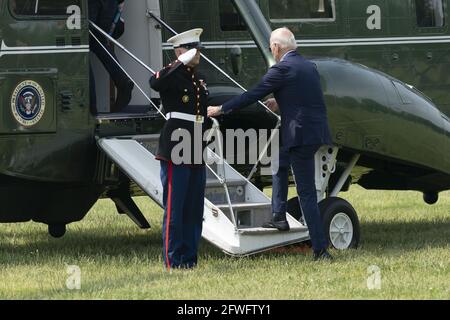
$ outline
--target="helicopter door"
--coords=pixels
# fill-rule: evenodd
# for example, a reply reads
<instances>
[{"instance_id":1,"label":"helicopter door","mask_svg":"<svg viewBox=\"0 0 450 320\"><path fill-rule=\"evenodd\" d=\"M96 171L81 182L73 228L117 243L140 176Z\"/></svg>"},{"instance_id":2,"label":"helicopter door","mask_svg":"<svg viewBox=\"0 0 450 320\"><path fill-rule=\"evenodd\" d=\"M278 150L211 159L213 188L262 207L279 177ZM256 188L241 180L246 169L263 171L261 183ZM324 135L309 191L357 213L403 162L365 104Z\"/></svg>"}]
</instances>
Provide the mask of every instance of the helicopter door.
<instances>
[{"instance_id":1,"label":"helicopter door","mask_svg":"<svg viewBox=\"0 0 450 320\"><path fill-rule=\"evenodd\" d=\"M148 18L146 14L147 10L160 16L160 7L159 0L149 0L145 1L127 1L122 15L125 20L125 32L118 40L123 46L132 52L142 61L156 70L162 69L162 57L161 32L160 27L156 21ZM114 89L114 85L110 85L109 76L95 55L91 54L96 81L97 105L99 112L109 112L111 101L114 101L115 94L111 94L111 90ZM149 97L158 98L159 94L151 90L148 82L151 75L147 72L143 71L142 67L134 62L126 53L116 47L115 50L116 55L121 65L139 85ZM132 112L147 112L149 108L148 102L139 90L135 89L129 106L125 111ZM153 112L153 107L149 109Z\"/></svg>"}]
</instances>

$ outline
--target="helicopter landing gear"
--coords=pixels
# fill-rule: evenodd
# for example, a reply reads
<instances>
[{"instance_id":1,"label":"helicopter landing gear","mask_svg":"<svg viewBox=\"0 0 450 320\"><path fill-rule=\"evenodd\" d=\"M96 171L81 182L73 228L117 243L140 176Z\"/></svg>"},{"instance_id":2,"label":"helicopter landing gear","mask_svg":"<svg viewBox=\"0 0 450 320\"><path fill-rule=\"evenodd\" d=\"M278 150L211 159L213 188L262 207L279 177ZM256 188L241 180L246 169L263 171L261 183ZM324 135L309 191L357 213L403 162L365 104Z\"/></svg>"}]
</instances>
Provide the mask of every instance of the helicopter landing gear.
<instances>
[{"instance_id":1,"label":"helicopter landing gear","mask_svg":"<svg viewBox=\"0 0 450 320\"><path fill-rule=\"evenodd\" d=\"M323 224L326 237L331 246L339 250L354 249L358 247L360 239L360 229L359 220L356 212L349 202L343 199L337 197L348 179L360 156L359 154L354 155L343 172L338 178L337 183L333 185L332 191L329 184L330 176L335 172L337 160L336 159L339 149L336 147L322 147L317 153L315 158L316 164L316 186L319 209ZM305 224L298 197L294 197L288 201L288 211L291 216Z\"/></svg>"},{"instance_id":2,"label":"helicopter landing gear","mask_svg":"<svg viewBox=\"0 0 450 320\"><path fill-rule=\"evenodd\" d=\"M354 249L358 248L360 237L360 231L359 220L355 210L346 200L336 197L331 197L323 200L318 204L324 225L324 230L329 242L334 248L339 250Z\"/></svg>"},{"instance_id":3,"label":"helicopter landing gear","mask_svg":"<svg viewBox=\"0 0 450 320\"><path fill-rule=\"evenodd\" d=\"M50 224L52 225L48 225L48 233L54 238L60 238L64 236L66 232L66 225L64 224Z\"/></svg>"},{"instance_id":4,"label":"helicopter landing gear","mask_svg":"<svg viewBox=\"0 0 450 320\"><path fill-rule=\"evenodd\" d=\"M439 194L436 192L427 192L423 194L423 198L425 202L426 203L430 205L436 204L438 202L439 198Z\"/></svg>"}]
</instances>

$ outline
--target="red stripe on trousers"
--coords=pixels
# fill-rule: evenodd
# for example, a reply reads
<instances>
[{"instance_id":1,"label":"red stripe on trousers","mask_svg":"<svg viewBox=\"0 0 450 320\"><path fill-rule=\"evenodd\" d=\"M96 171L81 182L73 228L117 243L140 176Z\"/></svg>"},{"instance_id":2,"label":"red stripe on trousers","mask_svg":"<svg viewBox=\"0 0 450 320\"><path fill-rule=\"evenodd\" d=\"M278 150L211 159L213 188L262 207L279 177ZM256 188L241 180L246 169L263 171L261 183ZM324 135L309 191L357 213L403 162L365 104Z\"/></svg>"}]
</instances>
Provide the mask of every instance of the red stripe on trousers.
<instances>
[{"instance_id":1,"label":"red stripe on trousers","mask_svg":"<svg viewBox=\"0 0 450 320\"><path fill-rule=\"evenodd\" d=\"M168 197L167 204L166 225L166 241L165 245L166 249L165 255L166 253L166 264L169 271L171 269L168 252L169 240L169 232L170 228L169 228L171 213L171 206L172 186L172 172L173 168L172 166L172 162L169 162L168 167Z\"/></svg>"}]
</instances>

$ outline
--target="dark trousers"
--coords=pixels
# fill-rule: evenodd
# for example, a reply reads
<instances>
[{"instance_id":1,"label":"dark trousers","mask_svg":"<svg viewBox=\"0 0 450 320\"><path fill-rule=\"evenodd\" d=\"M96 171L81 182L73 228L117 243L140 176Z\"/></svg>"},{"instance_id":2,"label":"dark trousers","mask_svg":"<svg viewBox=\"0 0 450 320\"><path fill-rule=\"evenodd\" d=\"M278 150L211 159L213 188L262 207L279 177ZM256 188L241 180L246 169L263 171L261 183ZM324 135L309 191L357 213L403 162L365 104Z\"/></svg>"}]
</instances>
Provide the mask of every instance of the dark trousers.
<instances>
[{"instance_id":1,"label":"dark trousers","mask_svg":"<svg viewBox=\"0 0 450 320\"><path fill-rule=\"evenodd\" d=\"M289 150L284 149L280 149L280 164L278 172L273 177L273 191L272 204L274 214L285 214L287 210L288 182L289 168L289 164L291 165L295 176L296 186L302 212L306 223L308 227L314 252L328 248L328 241L325 235L321 218L317 202L317 196L315 182L315 154L321 146L319 145L308 146L296 147Z\"/></svg>"},{"instance_id":2,"label":"dark trousers","mask_svg":"<svg viewBox=\"0 0 450 320\"><path fill-rule=\"evenodd\" d=\"M118 10L118 0L89 0L88 5L89 15L89 19L107 33L110 33L114 18ZM111 77L116 87L122 87L128 79L127 75L126 75L112 58L91 35L89 41L91 51L94 52L105 68ZM112 56L118 61L117 57L111 48L108 40L96 30L92 27L89 28ZM95 82L93 78L92 68L91 71L91 104L96 104L95 91Z\"/></svg>"},{"instance_id":3,"label":"dark trousers","mask_svg":"<svg viewBox=\"0 0 450 320\"><path fill-rule=\"evenodd\" d=\"M197 263L197 253L202 231L204 204L204 194L206 179L206 172L204 167L192 167L180 165L174 165L170 162L161 161L161 181L164 189L163 198L164 211L163 230L163 251L164 263L167 268L193 268Z\"/></svg>"},{"instance_id":4,"label":"dark trousers","mask_svg":"<svg viewBox=\"0 0 450 320\"><path fill-rule=\"evenodd\" d=\"M289 150L280 146L279 159L279 163L277 164L277 168L273 168L274 172L273 171L272 182L273 185L272 190L272 212L276 215L285 216L287 209L287 202L289 183L288 184L290 164Z\"/></svg>"}]
</instances>

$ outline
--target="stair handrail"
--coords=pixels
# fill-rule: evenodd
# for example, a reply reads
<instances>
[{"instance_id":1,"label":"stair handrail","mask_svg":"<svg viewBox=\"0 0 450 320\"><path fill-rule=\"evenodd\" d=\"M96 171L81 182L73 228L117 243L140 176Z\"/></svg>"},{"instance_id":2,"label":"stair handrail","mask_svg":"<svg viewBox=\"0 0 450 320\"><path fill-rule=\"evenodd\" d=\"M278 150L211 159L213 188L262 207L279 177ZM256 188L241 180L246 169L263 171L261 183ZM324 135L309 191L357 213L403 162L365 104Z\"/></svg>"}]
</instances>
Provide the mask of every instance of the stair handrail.
<instances>
[{"instance_id":1,"label":"stair handrail","mask_svg":"<svg viewBox=\"0 0 450 320\"><path fill-rule=\"evenodd\" d=\"M257 161L248 175L247 180L250 180L257 171L258 167L262 160L270 145L276 136L276 131L280 128L281 124L281 117L264 104L263 102L258 100L258 104L267 110L271 114L277 118L277 124L272 134L270 140L266 144L259 156ZM206 61L228 79L242 90L245 92L249 91L238 82L229 75L216 64L202 53L200 53L202 58ZM147 10L147 16L154 19L164 27L168 30L175 35L179 34L169 25L163 20L152 12L151 10Z\"/></svg>"},{"instance_id":2,"label":"stair handrail","mask_svg":"<svg viewBox=\"0 0 450 320\"><path fill-rule=\"evenodd\" d=\"M165 120L167 120L167 118L161 110L156 105L139 85L130 75L105 46L95 35L90 29L89 31L90 35L98 42L101 47L110 57L113 61L126 75L130 79L143 95L148 102L152 105ZM96 24L89 20L89 23L98 31L109 40L121 49L151 73L154 75L156 72L148 66L128 50L117 41L99 27Z\"/></svg>"},{"instance_id":3,"label":"stair handrail","mask_svg":"<svg viewBox=\"0 0 450 320\"><path fill-rule=\"evenodd\" d=\"M238 82L229 75L216 64L206 56L202 53L200 53L201 57L206 61L224 76L237 86L242 90L245 92L249 91ZM166 22L156 15L150 10L147 10L147 16L154 19L168 30L175 35L179 34L172 28ZM258 101L258 104L264 108L271 114L279 120L281 120L280 116L274 112L269 108L261 101Z\"/></svg>"},{"instance_id":4,"label":"stair handrail","mask_svg":"<svg viewBox=\"0 0 450 320\"><path fill-rule=\"evenodd\" d=\"M134 79L114 57L91 31L89 31L95 40L99 43L102 48L110 57L117 65L129 78L137 87L151 105L160 113L163 118L167 121L167 118L162 112L137 83ZM99 29L99 31L103 32L107 38L117 44L117 41L98 27L94 23L90 22L93 26ZM212 172L221 183L223 182L223 178L216 174L214 170L206 163L207 168ZM145 65L147 70L149 70L154 76L155 72L151 68L147 66L141 61L133 55L134 58L140 61L140 64ZM132 54L124 48L127 54Z\"/></svg>"},{"instance_id":5,"label":"stair handrail","mask_svg":"<svg viewBox=\"0 0 450 320\"><path fill-rule=\"evenodd\" d=\"M224 159L222 142L221 135L220 125L217 119L211 117L212 123L213 121L212 129L209 136L207 138L207 143L209 143L213 136L215 131L216 135L216 142L219 154L218 155L220 159L217 164L217 168L219 168L219 164L222 168L223 178L220 182L224 188L231 216L232 221L236 229L238 227L236 219L232 205L232 203L227 184L225 163Z\"/></svg>"}]
</instances>

